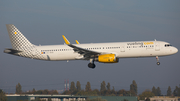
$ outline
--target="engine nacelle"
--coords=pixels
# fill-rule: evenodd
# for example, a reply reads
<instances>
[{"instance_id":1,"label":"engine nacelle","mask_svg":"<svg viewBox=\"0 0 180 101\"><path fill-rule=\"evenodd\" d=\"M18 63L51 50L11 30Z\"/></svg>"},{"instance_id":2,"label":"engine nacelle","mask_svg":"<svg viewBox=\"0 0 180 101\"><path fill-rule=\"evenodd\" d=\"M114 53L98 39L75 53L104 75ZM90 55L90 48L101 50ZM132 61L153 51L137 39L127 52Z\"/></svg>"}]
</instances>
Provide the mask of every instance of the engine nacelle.
<instances>
[{"instance_id":1,"label":"engine nacelle","mask_svg":"<svg viewBox=\"0 0 180 101\"><path fill-rule=\"evenodd\" d=\"M115 54L102 54L104 55L100 55L99 54L98 59L99 62L108 63L117 63L118 61L118 57L117 59Z\"/></svg>"}]
</instances>

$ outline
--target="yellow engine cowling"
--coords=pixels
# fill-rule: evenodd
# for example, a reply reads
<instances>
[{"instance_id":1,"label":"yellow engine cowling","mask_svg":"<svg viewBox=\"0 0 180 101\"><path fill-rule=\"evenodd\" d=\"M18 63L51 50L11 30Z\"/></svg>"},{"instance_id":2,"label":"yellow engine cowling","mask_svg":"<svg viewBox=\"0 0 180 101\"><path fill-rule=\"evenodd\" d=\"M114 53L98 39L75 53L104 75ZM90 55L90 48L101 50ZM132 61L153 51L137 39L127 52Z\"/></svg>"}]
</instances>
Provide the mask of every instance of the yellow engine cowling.
<instances>
[{"instance_id":1,"label":"yellow engine cowling","mask_svg":"<svg viewBox=\"0 0 180 101\"><path fill-rule=\"evenodd\" d=\"M98 59L99 62L108 63L117 63L118 61L118 57L117 59L115 54L102 54L104 55L100 55L99 54Z\"/></svg>"}]
</instances>

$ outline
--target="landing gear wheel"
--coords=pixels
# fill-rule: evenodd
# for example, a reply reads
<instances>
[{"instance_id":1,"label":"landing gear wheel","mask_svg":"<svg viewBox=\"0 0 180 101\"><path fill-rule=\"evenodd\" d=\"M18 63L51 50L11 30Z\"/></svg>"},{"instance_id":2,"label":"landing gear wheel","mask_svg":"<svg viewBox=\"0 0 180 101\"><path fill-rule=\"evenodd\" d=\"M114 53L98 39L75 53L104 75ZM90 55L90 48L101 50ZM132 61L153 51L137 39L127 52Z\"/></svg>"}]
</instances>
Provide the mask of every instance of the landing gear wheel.
<instances>
[{"instance_id":1,"label":"landing gear wheel","mask_svg":"<svg viewBox=\"0 0 180 101\"><path fill-rule=\"evenodd\" d=\"M157 65L160 65L160 62L157 62Z\"/></svg>"},{"instance_id":2,"label":"landing gear wheel","mask_svg":"<svg viewBox=\"0 0 180 101\"><path fill-rule=\"evenodd\" d=\"M89 62L88 67L94 69L95 68L95 64L94 63L90 63Z\"/></svg>"},{"instance_id":3,"label":"landing gear wheel","mask_svg":"<svg viewBox=\"0 0 180 101\"><path fill-rule=\"evenodd\" d=\"M157 63L155 64L160 65L159 59L157 55L156 57Z\"/></svg>"}]
</instances>

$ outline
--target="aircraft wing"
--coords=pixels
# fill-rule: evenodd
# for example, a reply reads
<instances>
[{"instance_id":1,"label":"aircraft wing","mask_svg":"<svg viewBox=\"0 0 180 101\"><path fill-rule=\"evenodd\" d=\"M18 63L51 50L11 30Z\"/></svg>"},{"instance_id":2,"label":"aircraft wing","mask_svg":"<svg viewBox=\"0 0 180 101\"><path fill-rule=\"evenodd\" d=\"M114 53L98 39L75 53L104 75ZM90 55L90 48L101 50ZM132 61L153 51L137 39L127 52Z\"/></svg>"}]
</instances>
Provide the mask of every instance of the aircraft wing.
<instances>
[{"instance_id":1,"label":"aircraft wing","mask_svg":"<svg viewBox=\"0 0 180 101\"><path fill-rule=\"evenodd\" d=\"M62 35L63 38L65 42L69 47L73 48L73 50L81 55L83 55L85 59L89 59L89 58L97 56L98 54L102 54L100 52L96 52L96 51L89 50L76 46L72 44L70 44L70 43L64 35Z\"/></svg>"},{"instance_id":2,"label":"aircraft wing","mask_svg":"<svg viewBox=\"0 0 180 101\"><path fill-rule=\"evenodd\" d=\"M80 54L85 56L86 57L91 57L95 56L99 54L102 54L98 52L85 49L84 49L80 47L74 46L76 45L69 44L68 46L72 47L74 51Z\"/></svg>"}]
</instances>

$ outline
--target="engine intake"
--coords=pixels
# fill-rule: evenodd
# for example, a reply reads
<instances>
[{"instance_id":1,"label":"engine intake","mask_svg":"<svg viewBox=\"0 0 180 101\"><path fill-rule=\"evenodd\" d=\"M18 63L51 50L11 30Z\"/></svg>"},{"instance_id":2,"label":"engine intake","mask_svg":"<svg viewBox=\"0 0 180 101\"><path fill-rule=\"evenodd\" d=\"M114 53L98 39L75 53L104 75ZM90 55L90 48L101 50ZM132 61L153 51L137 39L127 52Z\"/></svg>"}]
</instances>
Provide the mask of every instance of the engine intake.
<instances>
[{"instance_id":1,"label":"engine intake","mask_svg":"<svg viewBox=\"0 0 180 101\"><path fill-rule=\"evenodd\" d=\"M104 55L100 55L99 54L98 59L99 62L108 63L117 63L118 61L118 57L117 59L115 54L102 54Z\"/></svg>"}]
</instances>

